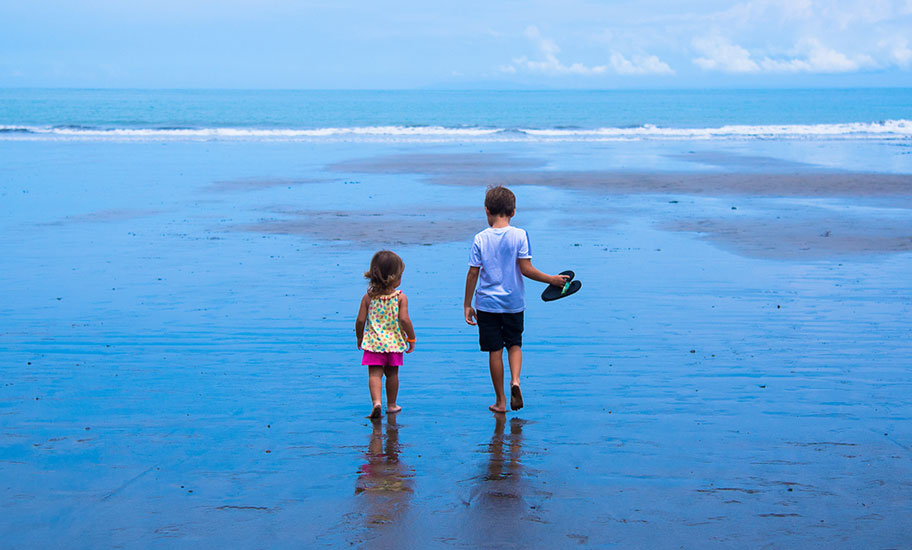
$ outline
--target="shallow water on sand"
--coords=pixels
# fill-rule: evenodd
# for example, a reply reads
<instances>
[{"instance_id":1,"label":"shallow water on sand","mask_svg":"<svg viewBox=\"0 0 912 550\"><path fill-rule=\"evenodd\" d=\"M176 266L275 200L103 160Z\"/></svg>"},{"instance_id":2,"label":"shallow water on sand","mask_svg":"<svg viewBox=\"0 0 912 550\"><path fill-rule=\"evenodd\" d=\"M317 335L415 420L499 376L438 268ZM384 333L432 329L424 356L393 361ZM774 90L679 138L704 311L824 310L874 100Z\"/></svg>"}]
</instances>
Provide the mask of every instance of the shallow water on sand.
<instances>
[{"instance_id":1,"label":"shallow water on sand","mask_svg":"<svg viewBox=\"0 0 912 550\"><path fill-rule=\"evenodd\" d=\"M492 398L485 360L460 314L469 238L483 227L481 178L509 171L559 172L649 166L668 172L826 171L834 168L812 160L811 150L851 145L771 144L763 151L702 151L699 164L685 157L700 144L593 146L588 155L550 145L478 152L457 146L229 143L8 143L0 144L8 166L1 182L0 350L5 375L0 390L0 471L3 538L10 547L204 546L542 548L903 547L912 533L912 450L909 343L912 332L912 255L901 247L909 233L908 196L790 198L656 192L619 194L594 187L519 186L516 225L529 229L536 266L549 273L572 268L584 285L578 296L552 303L539 302L540 285L528 282L523 385L526 409L499 418L486 410ZM400 414L370 423L367 384L351 332L370 254L383 245L400 252L407 265L403 284L420 342L401 372ZM890 173L908 174L908 156L881 151ZM449 157L466 184L433 182ZM856 150L839 170L854 170L866 153ZM776 223L784 212L796 224Z\"/></svg>"}]
</instances>

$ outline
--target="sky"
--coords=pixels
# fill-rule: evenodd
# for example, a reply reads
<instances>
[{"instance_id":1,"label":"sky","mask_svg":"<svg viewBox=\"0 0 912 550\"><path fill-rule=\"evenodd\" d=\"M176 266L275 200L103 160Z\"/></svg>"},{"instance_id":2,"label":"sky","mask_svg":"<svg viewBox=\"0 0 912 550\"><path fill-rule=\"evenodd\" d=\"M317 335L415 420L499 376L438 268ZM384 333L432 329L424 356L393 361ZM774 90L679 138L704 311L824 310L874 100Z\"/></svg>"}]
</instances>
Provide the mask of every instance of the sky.
<instances>
[{"instance_id":1,"label":"sky","mask_svg":"<svg viewBox=\"0 0 912 550\"><path fill-rule=\"evenodd\" d=\"M912 86L912 0L762 0L739 2L696 0L689 2L656 1L512 0L407 1L175 0L37 0L0 2L0 87L353 89L470 88L640 88Z\"/></svg>"}]
</instances>

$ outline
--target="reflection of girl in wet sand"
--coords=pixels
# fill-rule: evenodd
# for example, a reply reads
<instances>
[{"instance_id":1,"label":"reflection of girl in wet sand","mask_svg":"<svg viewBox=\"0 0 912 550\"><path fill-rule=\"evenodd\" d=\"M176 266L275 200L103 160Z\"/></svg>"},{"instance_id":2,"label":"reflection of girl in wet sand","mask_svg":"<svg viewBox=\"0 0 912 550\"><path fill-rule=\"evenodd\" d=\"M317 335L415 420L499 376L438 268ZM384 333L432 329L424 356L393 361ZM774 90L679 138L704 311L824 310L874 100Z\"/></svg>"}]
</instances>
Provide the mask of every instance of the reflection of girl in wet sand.
<instances>
[{"instance_id":1,"label":"reflection of girl in wet sand","mask_svg":"<svg viewBox=\"0 0 912 550\"><path fill-rule=\"evenodd\" d=\"M413 491L413 471L399 460L399 429L393 414L387 422L385 440L381 420L372 420L372 432L365 457L367 462L361 465L354 492L363 500L367 510L367 522L369 528L391 523L399 524L406 511L409 497Z\"/></svg>"}]
</instances>

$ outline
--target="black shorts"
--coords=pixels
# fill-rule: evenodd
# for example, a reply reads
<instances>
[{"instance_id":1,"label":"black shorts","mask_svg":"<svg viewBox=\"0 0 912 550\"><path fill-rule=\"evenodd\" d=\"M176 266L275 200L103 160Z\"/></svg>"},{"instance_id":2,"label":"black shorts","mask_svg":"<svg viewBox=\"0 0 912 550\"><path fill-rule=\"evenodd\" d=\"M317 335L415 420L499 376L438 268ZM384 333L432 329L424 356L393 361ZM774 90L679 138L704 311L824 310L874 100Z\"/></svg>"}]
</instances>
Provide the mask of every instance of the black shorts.
<instances>
[{"instance_id":1,"label":"black shorts","mask_svg":"<svg viewBox=\"0 0 912 550\"><path fill-rule=\"evenodd\" d=\"M524 312L512 313L493 313L477 310L476 316L479 332L479 343L482 351L500 351L503 347L522 346L522 334L524 327Z\"/></svg>"}]
</instances>

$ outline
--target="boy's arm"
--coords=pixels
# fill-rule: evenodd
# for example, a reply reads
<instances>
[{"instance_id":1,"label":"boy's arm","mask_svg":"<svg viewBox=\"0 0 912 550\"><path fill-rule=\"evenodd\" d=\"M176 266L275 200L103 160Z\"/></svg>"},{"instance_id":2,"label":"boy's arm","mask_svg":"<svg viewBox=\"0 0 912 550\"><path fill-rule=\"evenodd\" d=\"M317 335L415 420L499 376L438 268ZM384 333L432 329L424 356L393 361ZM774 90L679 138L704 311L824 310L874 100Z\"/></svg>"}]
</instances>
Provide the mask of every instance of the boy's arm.
<instances>
[{"instance_id":1,"label":"boy's arm","mask_svg":"<svg viewBox=\"0 0 912 550\"><path fill-rule=\"evenodd\" d=\"M470 325L476 325L476 313L472 305L472 299L480 272L480 267L476 266L470 266L467 275L466 280L464 304L464 313L466 323Z\"/></svg>"},{"instance_id":2,"label":"boy's arm","mask_svg":"<svg viewBox=\"0 0 912 550\"><path fill-rule=\"evenodd\" d=\"M408 314L408 300L404 293L399 293L399 306L398 321L402 331L406 333L408 341L408 348L405 353L410 353L415 349L416 338L412 323Z\"/></svg>"},{"instance_id":3,"label":"boy's arm","mask_svg":"<svg viewBox=\"0 0 912 550\"><path fill-rule=\"evenodd\" d=\"M526 258L518 260L520 269L522 275L533 280L556 286L563 286L569 277L562 275L548 275L542 272L533 266L530 259Z\"/></svg>"},{"instance_id":4,"label":"boy's arm","mask_svg":"<svg viewBox=\"0 0 912 550\"><path fill-rule=\"evenodd\" d=\"M357 348L361 349L368 309L368 296L366 293L361 300L358 316L355 324L355 328L357 339Z\"/></svg>"}]
</instances>

